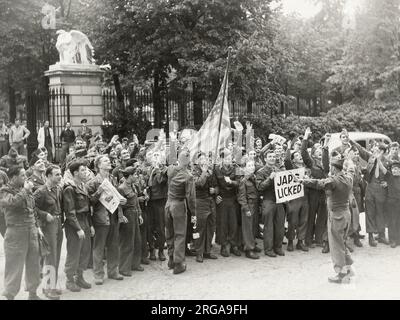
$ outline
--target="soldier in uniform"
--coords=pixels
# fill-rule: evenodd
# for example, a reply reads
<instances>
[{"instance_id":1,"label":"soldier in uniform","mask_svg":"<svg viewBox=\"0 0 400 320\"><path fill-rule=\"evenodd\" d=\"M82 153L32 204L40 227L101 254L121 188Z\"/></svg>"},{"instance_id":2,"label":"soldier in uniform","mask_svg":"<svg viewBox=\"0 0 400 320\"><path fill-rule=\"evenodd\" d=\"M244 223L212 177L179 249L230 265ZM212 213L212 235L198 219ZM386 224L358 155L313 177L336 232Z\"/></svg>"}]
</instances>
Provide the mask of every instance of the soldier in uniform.
<instances>
[{"instance_id":1,"label":"soldier in uniform","mask_svg":"<svg viewBox=\"0 0 400 320\"><path fill-rule=\"evenodd\" d=\"M347 282L349 277L353 275L353 271L351 267L353 261L347 248L346 241L351 222L351 216L349 208L349 201L353 184L353 180L352 176L343 172L343 160L335 159L331 159L330 166L330 177L321 180L311 179L303 180L304 185L308 185L325 191L327 196L328 220L328 234L331 256L333 262L336 275L328 278L329 282L338 283Z\"/></svg>"},{"instance_id":2,"label":"soldier in uniform","mask_svg":"<svg viewBox=\"0 0 400 320\"><path fill-rule=\"evenodd\" d=\"M190 153L186 150L182 150L178 157L178 165L171 165L168 169L168 198L165 209L166 211L166 237L168 248L168 257L169 255L168 267L173 270L174 275L186 271L185 258L185 244L187 224L187 210L190 210L192 217L192 223L196 222L195 186L193 177L188 169L190 158Z\"/></svg>"},{"instance_id":3,"label":"soldier in uniform","mask_svg":"<svg viewBox=\"0 0 400 320\"><path fill-rule=\"evenodd\" d=\"M37 295L37 289L40 284L39 243L38 236L44 236L38 227L35 214L35 202L32 194L33 184L26 180L25 170L21 167L15 166L8 169L8 175L10 182L0 190L0 205L4 210L5 219L7 227L4 240L5 265L4 276L4 290L3 295L9 300L13 300L20 290L23 270L25 264L25 276L26 288L29 293L29 300L41 300Z\"/></svg>"},{"instance_id":4,"label":"soldier in uniform","mask_svg":"<svg viewBox=\"0 0 400 320\"><path fill-rule=\"evenodd\" d=\"M0 160L0 170L7 172L9 168L16 166L18 166L25 169L28 169L28 162L26 157L22 155L19 155L16 149L12 147L11 147L7 155L3 156Z\"/></svg>"},{"instance_id":5,"label":"soldier in uniform","mask_svg":"<svg viewBox=\"0 0 400 320\"><path fill-rule=\"evenodd\" d=\"M216 200L217 206L217 214L221 217L216 229L220 229L221 256L225 257L229 257L231 252L236 256L242 256L239 250L240 228L239 230L240 211L239 204L237 201L237 191L239 183L237 172L237 167L232 164L232 154L227 150L222 152L221 151L222 164L215 167L214 172L217 180L218 192Z\"/></svg>"},{"instance_id":6,"label":"soldier in uniform","mask_svg":"<svg viewBox=\"0 0 400 320\"><path fill-rule=\"evenodd\" d=\"M77 135L83 139L86 143L86 148L88 148L90 144L90 139L93 137L91 128L87 127L87 119L82 119L81 122L82 126L78 130L78 131Z\"/></svg>"},{"instance_id":7,"label":"soldier in uniform","mask_svg":"<svg viewBox=\"0 0 400 320\"><path fill-rule=\"evenodd\" d=\"M88 289L92 286L84 280L83 273L86 269L90 259L91 250L90 237L94 235L94 229L92 225L90 214L90 199L84 182L86 177L86 172L87 168L84 162L74 161L69 165L69 170L73 178L66 183L63 192L63 207L65 215L65 233L67 241L67 255L65 265L65 271L67 279L66 288L73 292L79 292L83 288Z\"/></svg>"},{"instance_id":8,"label":"soldier in uniform","mask_svg":"<svg viewBox=\"0 0 400 320\"><path fill-rule=\"evenodd\" d=\"M99 200L104 190L101 185L106 178L116 189L118 186L116 179L110 174L111 168L111 164L110 160L107 156L103 155L96 158L95 163L95 167L98 173L95 178L88 182L88 192L90 196L93 207L93 222L95 233L93 247L93 269L96 285L102 285L104 282L104 262L103 264L104 251L107 247L107 273L109 279L120 280L124 279L119 273L119 224L129 222L123 215L121 207L116 208L117 212L109 212ZM127 199L121 199L120 204L125 205Z\"/></svg>"},{"instance_id":9,"label":"soldier in uniform","mask_svg":"<svg viewBox=\"0 0 400 320\"><path fill-rule=\"evenodd\" d=\"M380 160L386 168L389 163L384 157L386 150L386 146L382 144L375 145L372 149L372 153L369 152L364 148L355 142L351 141L351 144L355 146L358 150L361 158L368 162L366 171L365 178L368 183L366 190L365 200L366 218L366 230L369 235L369 245L373 247L377 246L377 242L374 237L374 233L379 233L378 242L389 245L389 241L385 238L385 231L387 220L385 209L385 205L387 196L387 183L384 178L386 177L378 164L378 160Z\"/></svg>"},{"instance_id":10,"label":"soldier in uniform","mask_svg":"<svg viewBox=\"0 0 400 320\"><path fill-rule=\"evenodd\" d=\"M386 180L388 184L388 199L387 208L390 220L389 221L389 237L391 248L396 248L400 243L400 212L399 208L400 194L400 161L393 161L390 167L390 171L386 169L380 161L378 163L384 173L386 172Z\"/></svg>"},{"instance_id":11,"label":"soldier in uniform","mask_svg":"<svg viewBox=\"0 0 400 320\"><path fill-rule=\"evenodd\" d=\"M131 270L138 271L144 271L144 268L140 265L141 259L141 236L139 227L143 222L142 215L138 199L138 192L135 185L137 181L136 168L131 166L120 171L124 179L123 183L117 188L120 194L127 199L126 204L122 206L124 215L127 220L127 223L121 224L119 237L120 255L119 272L120 270L121 275L129 277L132 276Z\"/></svg>"},{"instance_id":12,"label":"soldier in uniform","mask_svg":"<svg viewBox=\"0 0 400 320\"><path fill-rule=\"evenodd\" d=\"M164 164L164 158L157 152L153 153L152 165L149 171L150 172L148 185L150 190L150 199L148 203L149 223L150 232L149 236L150 256L150 260L156 260L155 252L155 248L158 247L158 256L161 261L165 261L164 248L166 239L165 238L165 207L168 189L167 167Z\"/></svg>"},{"instance_id":13,"label":"soldier in uniform","mask_svg":"<svg viewBox=\"0 0 400 320\"><path fill-rule=\"evenodd\" d=\"M308 188L304 188L304 196L300 198L292 200L287 203L288 225L288 230L287 234L288 242L287 251L294 251L293 245L293 241L296 233L298 241L297 240L296 250L301 250L306 252L310 250L308 248L304 242L306 234L308 217L309 206L308 201L308 195L309 191ZM296 149L299 150L291 153L291 148L292 142L290 141L288 145L284 162L286 170L291 170L299 168L303 168L305 166L299 148L302 147L298 145L300 140L295 141L297 145Z\"/></svg>"},{"instance_id":14,"label":"soldier in uniform","mask_svg":"<svg viewBox=\"0 0 400 320\"><path fill-rule=\"evenodd\" d=\"M39 159L33 164L32 169L32 173L30 177L28 179L34 186L33 192L34 190L34 192L40 187L45 185L46 178L45 174L46 170L45 162L43 160Z\"/></svg>"},{"instance_id":15,"label":"soldier in uniform","mask_svg":"<svg viewBox=\"0 0 400 320\"><path fill-rule=\"evenodd\" d=\"M44 294L50 299L55 300L59 300L61 294L61 290L57 290L58 271L60 259L62 242L63 240L62 226L63 222L62 191L59 185L62 179L61 170L58 166L52 165L46 170L46 181L45 185L38 187L34 194L36 208L41 228L48 243L50 248L50 254L45 257L44 261L44 265L52 266L55 270L55 281L50 281L50 286L43 288Z\"/></svg>"},{"instance_id":16,"label":"soldier in uniform","mask_svg":"<svg viewBox=\"0 0 400 320\"><path fill-rule=\"evenodd\" d=\"M127 167L127 163L130 159L129 151L125 149L121 151L120 159L121 163L117 167L113 169L112 174L115 178L116 177L118 182L121 182L121 180L123 177L123 175L122 170L123 170Z\"/></svg>"},{"instance_id":17,"label":"soldier in uniform","mask_svg":"<svg viewBox=\"0 0 400 320\"><path fill-rule=\"evenodd\" d=\"M4 237L6 229L6 226L4 214L4 209L2 208L0 208L0 233L4 239ZM4 171L0 170L0 189L9 183L9 180L7 175Z\"/></svg>"},{"instance_id":18,"label":"soldier in uniform","mask_svg":"<svg viewBox=\"0 0 400 320\"><path fill-rule=\"evenodd\" d=\"M396 162L400 161L399 154L399 152L400 146L398 142L392 142L389 146L389 153L387 157L388 161L391 162Z\"/></svg>"},{"instance_id":19,"label":"soldier in uniform","mask_svg":"<svg viewBox=\"0 0 400 320\"><path fill-rule=\"evenodd\" d=\"M326 197L324 191L311 188L309 188L308 193L309 215L308 217L305 241L307 246L311 248L315 247L313 240L315 234L315 241L318 245L323 247L322 253L329 253L329 248L327 232L327 218ZM311 178L317 179L321 179L325 178L329 172L329 166L324 166L322 162L323 155L325 160L329 161L329 151L327 147L323 147L320 145L314 145L311 150L311 156L307 149L310 136L311 136L311 130L307 129L304 136L301 147L301 153L305 166L310 170ZM325 145L327 144L329 137L325 135Z\"/></svg>"},{"instance_id":20,"label":"soldier in uniform","mask_svg":"<svg viewBox=\"0 0 400 320\"><path fill-rule=\"evenodd\" d=\"M262 211L262 218L264 225L263 235L264 237L264 249L265 255L272 257L283 256L285 255L282 249L282 245L284 236L285 210L283 204L277 204L276 199L274 185L274 179L277 171L282 170L277 168L276 156L274 152L269 149L266 153L265 159L266 165L256 173L257 187L259 193L263 196Z\"/></svg>"},{"instance_id":21,"label":"soldier in uniform","mask_svg":"<svg viewBox=\"0 0 400 320\"><path fill-rule=\"evenodd\" d=\"M196 212L197 226L196 230L199 234L199 238L195 239L196 255L196 262L203 262L203 258L210 259L218 259L215 255L211 253L211 246L215 228L215 215L216 207L214 197L216 193L216 181L212 171L208 164L208 159L205 153L200 153L198 156L197 163L192 170L192 174L194 178L196 191Z\"/></svg>"},{"instance_id":22,"label":"soldier in uniform","mask_svg":"<svg viewBox=\"0 0 400 320\"><path fill-rule=\"evenodd\" d=\"M360 240L360 236L359 232L361 229L359 221L359 217L360 211L363 207L361 192L363 187L361 167L359 161L359 154L358 149L354 146L345 151L345 156L344 169L347 170L349 169L354 171L350 173L353 175L353 186L352 193L350 197L351 224L351 226L349 233L349 237L353 238L354 245L358 247L362 247L363 246ZM349 249L352 250L350 246L349 245Z\"/></svg>"},{"instance_id":23,"label":"soldier in uniform","mask_svg":"<svg viewBox=\"0 0 400 320\"><path fill-rule=\"evenodd\" d=\"M256 240L256 234L258 230L258 206L259 208L258 200L259 196L257 188L256 178L254 173L255 171L255 165L254 161L248 161L244 170L244 176L240 181L238 191L238 201L241 207L242 223L242 235L246 257L252 259L259 259L257 253L261 252L261 249L257 247Z\"/></svg>"}]
</instances>

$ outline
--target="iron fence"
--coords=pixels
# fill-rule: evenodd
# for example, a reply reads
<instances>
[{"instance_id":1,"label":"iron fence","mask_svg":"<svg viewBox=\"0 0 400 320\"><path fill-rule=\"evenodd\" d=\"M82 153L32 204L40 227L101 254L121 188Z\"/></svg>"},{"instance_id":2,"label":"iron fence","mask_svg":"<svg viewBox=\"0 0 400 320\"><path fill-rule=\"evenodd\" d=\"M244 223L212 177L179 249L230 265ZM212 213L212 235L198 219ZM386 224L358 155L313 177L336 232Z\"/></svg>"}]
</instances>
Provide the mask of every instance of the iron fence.
<instances>
[{"instance_id":1,"label":"iron fence","mask_svg":"<svg viewBox=\"0 0 400 320\"><path fill-rule=\"evenodd\" d=\"M194 99L192 91L183 91L178 94L167 92L161 95L161 101L164 108L161 118L166 122L177 121L180 128L188 126L194 126L195 122ZM154 127L155 116L153 100L153 95L151 91L131 91L129 92L123 92L123 99L124 103L123 107L131 111L137 112L145 117ZM252 114L257 116L261 116L267 107L266 103L258 101L250 103L248 101L239 99L230 99L228 100L231 119L235 119L241 116ZM105 88L102 93L104 114L105 120L111 120L115 113L117 105L117 99L115 91L111 89ZM200 123L204 122L214 105L214 101L207 99L201 99L201 109L202 118Z\"/></svg>"}]
</instances>

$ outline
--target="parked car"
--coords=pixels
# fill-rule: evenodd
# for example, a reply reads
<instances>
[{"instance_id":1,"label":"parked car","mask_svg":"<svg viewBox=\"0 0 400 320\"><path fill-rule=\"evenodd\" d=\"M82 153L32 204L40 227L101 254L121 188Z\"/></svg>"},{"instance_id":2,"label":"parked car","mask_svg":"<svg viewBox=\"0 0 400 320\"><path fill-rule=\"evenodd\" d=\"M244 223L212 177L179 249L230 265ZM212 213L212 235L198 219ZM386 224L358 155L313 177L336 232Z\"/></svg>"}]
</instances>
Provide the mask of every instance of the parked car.
<instances>
[{"instance_id":1,"label":"parked car","mask_svg":"<svg viewBox=\"0 0 400 320\"><path fill-rule=\"evenodd\" d=\"M384 134L368 132L349 132L349 138L368 150L369 150L373 143L374 142L384 142L385 144L389 144L392 142L390 138ZM341 133L333 133L329 142L329 150L332 150L341 145L340 134Z\"/></svg>"}]
</instances>

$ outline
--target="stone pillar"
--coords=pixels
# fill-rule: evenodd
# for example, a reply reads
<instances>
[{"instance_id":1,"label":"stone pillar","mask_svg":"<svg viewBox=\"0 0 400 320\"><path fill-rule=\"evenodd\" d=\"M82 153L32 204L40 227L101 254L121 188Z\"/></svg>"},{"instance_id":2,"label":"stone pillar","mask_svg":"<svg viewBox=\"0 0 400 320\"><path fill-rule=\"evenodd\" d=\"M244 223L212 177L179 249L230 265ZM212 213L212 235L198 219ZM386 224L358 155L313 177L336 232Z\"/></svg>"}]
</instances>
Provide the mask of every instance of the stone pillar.
<instances>
[{"instance_id":1,"label":"stone pillar","mask_svg":"<svg viewBox=\"0 0 400 320\"><path fill-rule=\"evenodd\" d=\"M51 65L45 75L49 77L49 89L64 88L66 94L70 94L70 115L71 125L77 134L77 129L81 126L80 121L85 117L88 121L87 125L92 129L93 135L97 132L101 132L101 126L103 119L102 86L101 88L103 71L96 65L71 64L67 65L56 63L58 64Z\"/></svg>"}]
</instances>

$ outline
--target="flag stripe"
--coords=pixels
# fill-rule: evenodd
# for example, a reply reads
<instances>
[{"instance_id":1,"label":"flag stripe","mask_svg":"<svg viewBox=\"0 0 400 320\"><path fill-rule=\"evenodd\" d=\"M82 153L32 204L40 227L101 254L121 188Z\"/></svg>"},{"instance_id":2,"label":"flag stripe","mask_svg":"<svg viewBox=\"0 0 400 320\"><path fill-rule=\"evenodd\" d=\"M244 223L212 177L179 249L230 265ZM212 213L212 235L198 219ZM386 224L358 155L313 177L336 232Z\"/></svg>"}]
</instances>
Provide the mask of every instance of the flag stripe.
<instances>
[{"instance_id":1,"label":"flag stripe","mask_svg":"<svg viewBox=\"0 0 400 320\"><path fill-rule=\"evenodd\" d=\"M228 75L226 70L222 85L215 103L210 113L200 129L188 144L187 146L190 151L192 159L194 158L199 151L205 152L207 155L210 151L214 153L217 145L218 145L218 150L224 147L226 140L230 137L231 133L228 102L227 95L228 97ZM225 96L224 95L224 88L226 85ZM222 117L220 116L222 111ZM219 137L219 141L216 141Z\"/></svg>"}]
</instances>

